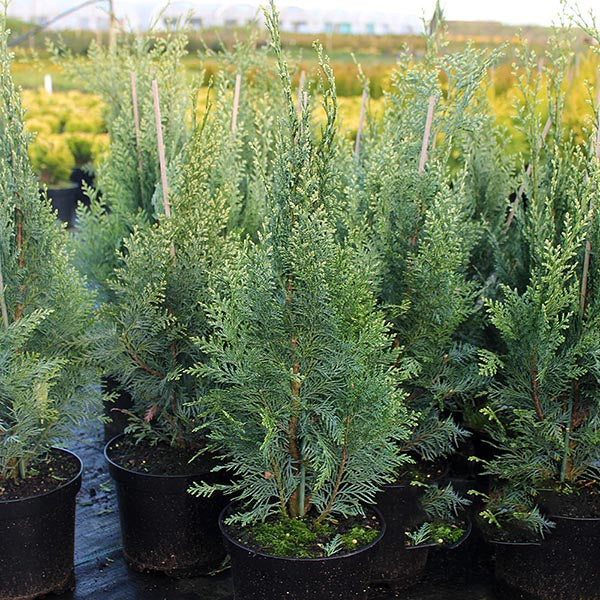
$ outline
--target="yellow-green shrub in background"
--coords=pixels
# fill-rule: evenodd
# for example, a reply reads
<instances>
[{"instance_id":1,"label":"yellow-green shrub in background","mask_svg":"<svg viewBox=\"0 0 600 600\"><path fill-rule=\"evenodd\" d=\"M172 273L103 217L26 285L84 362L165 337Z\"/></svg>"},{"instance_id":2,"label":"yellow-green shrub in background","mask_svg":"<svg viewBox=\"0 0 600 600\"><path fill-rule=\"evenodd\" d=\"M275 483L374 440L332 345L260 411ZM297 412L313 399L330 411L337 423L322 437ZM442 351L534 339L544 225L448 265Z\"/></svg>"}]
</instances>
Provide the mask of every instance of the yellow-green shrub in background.
<instances>
[{"instance_id":1,"label":"yellow-green shrub in background","mask_svg":"<svg viewBox=\"0 0 600 600\"><path fill-rule=\"evenodd\" d=\"M103 117L104 105L97 96L80 92L75 90L49 95L43 90L22 90L23 103L26 110L25 121L26 130L36 135L30 144L29 152L35 170L43 182L53 185L64 181L68 181L73 167L95 161L108 146L106 127Z\"/></svg>"},{"instance_id":2,"label":"yellow-green shrub in background","mask_svg":"<svg viewBox=\"0 0 600 600\"><path fill-rule=\"evenodd\" d=\"M27 120L24 124L27 132L35 135L40 134L45 135L53 133L58 133L59 125L58 120L51 116L45 117L39 116Z\"/></svg>"},{"instance_id":3,"label":"yellow-green shrub in background","mask_svg":"<svg viewBox=\"0 0 600 600\"><path fill-rule=\"evenodd\" d=\"M107 152L109 147L109 137L108 133L104 133L100 134L95 134L93 137L93 141L91 151L93 161L96 166L99 163Z\"/></svg>"},{"instance_id":4,"label":"yellow-green shrub in background","mask_svg":"<svg viewBox=\"0 0 600 600\"><path fill-rule=\"evenodd\" d=\"M70 149L65 136L58 134L49 134L47 135L41 135L36 138L35 142L30 144L28 151L35 172L38 173L42 182L52 185L69 180L70 174L75 165L75 159Z\"/></svg>"},{"instance_id":5,"label":"yellow-green shrub in background","mask_svg":"<svg viewBox=\"0 0 600 600\"><path fill-rule=\"evenodd\" d=\"M95 134L84 132L75 132L73 133L67 133L63 134L76 163L76 164L81 165L91 162L93 159L93 151Z\"/></svg>"},{"instance_id":6,"label":"yellow-green shrub in background","mask_svg":"<svg viewBox=\"0 0 600 600\"><path fill-rule=\"evenodd\" d=\"M74 107L64 124L64 132L74 132L100 133L106 130L100 107Z\"/></svg>"}]
</instances>

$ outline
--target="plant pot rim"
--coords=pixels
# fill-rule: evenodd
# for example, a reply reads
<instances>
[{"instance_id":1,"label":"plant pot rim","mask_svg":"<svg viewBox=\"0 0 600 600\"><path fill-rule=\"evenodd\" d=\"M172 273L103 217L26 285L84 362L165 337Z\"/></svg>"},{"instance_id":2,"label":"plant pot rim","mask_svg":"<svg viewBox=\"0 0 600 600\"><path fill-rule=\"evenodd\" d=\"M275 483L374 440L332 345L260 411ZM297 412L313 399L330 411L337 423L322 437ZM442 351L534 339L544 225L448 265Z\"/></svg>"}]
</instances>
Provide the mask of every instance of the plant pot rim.
<instances>
[{"instance_id":1,"label":"plant pot rim","mask_svg":"<svg viewBox=\"0 0 600 600\"><path fill-rule=\"evenodd\" d=\"M550 519L557 519L565 521L584 522L596 522L600 521L600 517L577 517L567 516L555 514L549 514Z\"/></svg>"},{"instance_id":2,"label":"plant pot rim","mask_svg":"<svg viewBox=\"0 0 600 600\"><path fill-rule=\"evenodd\" d=\"M486 541L491 544L499 546L511 546L522 547L541 546L545 540L538 541L524 542L514 542L501 540L487 539Z\"/></svg>"},{"instance_id":3,"label":"plant pot rim","mask_svg":"<svg viewBox=\"0 0 600 600\"><path fill-rule=\"evenodd\" d=\"M200 477L213 471L210 470L200 471L195 472L191 469L189 473L183 474L161 474L149 473L141 471L137 471L123 466L111 459L109 455L109 450L110 446L121 438L128 438L127 434L121 433L109 440L105 445L103 450L104 458L108 463L110 468L120 472L126 473L131 476L159 480L169 480L173 481L189 479L191 477Z\"/></svg>"},{"instance_id":4,"label":"plant pot rim","mask_svg":"<svg viewBox=\"0 0 600 600\"><path fill-rule=\"evenodd\" d=\"M225 515L229 512L235 503L231 502L221 511L218 521L220 531L227 541L229 543L235 546L239 549L249 552L256 556L290 562L316 563L318 562L342 560L349 557L355 556L369 550L379 543L385 534L386 530L386 525L382 515L377 508L370 506L369 509L374 512L379 520L381 527L379 534L373 541L368 544L350 552L341 553L328 557L306 558L299 558L278 556L257 550L243 544L230 535L225 529L224 520Z\"/></svg>"},{"instance_id":5,"label":"plant pot rim","mask_svg":"<svg viewBox=\"0 0 600 600\"><path fill-rule=\"evenodd\" d=\"M464 543L471 535L473 526L472 519L465 515L465 521L467 526L464 535L460 539L455 542L451 544L447 545L442 544L441 549L447 550L451 550L455 549Z\"/></svg>"},{"instance_id":6,"label":"plant pot rim","mask_svg":"<svg viewBox=\"0 0 600 600\"><path fill-rule=\"evenodd\" d=\"M63 448L56 447L52 447L52 449L75 458L79 465L77 472L72 478L62 483L57 487L51 490L38 494L21 498L6 500L0 499L0 506L5 507L12 507L24 502L41 500L42 499L59 493L66 488L70 486L78 479L82 478L83 468L83 464L78 455L71 451Z\"/></svg>"}]
</instances>

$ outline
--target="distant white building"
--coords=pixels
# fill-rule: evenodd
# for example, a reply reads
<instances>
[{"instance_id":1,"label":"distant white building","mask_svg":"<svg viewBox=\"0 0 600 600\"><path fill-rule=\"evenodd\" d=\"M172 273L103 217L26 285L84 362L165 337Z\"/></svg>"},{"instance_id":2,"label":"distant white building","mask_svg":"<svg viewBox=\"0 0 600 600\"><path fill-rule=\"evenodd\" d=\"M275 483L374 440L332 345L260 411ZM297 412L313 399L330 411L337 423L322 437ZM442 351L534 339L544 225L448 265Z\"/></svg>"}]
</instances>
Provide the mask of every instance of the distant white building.
<instances>
[{"instance_id":1,"label":"distant white building","mask_svg":"<svg viewBox=\"0 0 600 600\"><path fill-rule=\"evenodd\" d=\"M113 0L116 16L125 28L136 30L145 29L156 20L164 25L184 17L189 17L191 26L195 29L211 27L240 27L256 22L264 26L264 18L258 0L247 3L216 3L208 5L203 0L173 0L163 13L165 0ZM371 34L379 35L392 33L401 34L421 31L421 21L416 17L404 15L394 12L372 12L350 8L342 10L314 10L295 5L285 6L280 2L280 24L283 31L302 33L326 33ZM38 23L43 22L76 5L78 0L17 0L9 4L9 14ZM85 7L58 21L53 27L60 29L76 29L107 30L109 21L107 0L99 0L97 4Z\"/></svg>"},{"instance_id":2,"label":"distant white building","mask_svg":"<svg viewBox=\"0 0 600 600\"><path fill-rule=\"evenodd\" d=\"M315 10L305 9L298 6L289 6L280 8L280 26L283 31L304 33L375 34L373 35L414 33L422 30L419 18L395 13L374 12L350 10ZM210 8L199 4L195 6L193 0L182 2L174 2L163 16L166 21L179 18L189 10L193 10L192 26L199 28L216 26L225 27L240 27L256 22L264 26L264 18L262 12L257 4L231 4Z\"/></svg>"}]
</instances>

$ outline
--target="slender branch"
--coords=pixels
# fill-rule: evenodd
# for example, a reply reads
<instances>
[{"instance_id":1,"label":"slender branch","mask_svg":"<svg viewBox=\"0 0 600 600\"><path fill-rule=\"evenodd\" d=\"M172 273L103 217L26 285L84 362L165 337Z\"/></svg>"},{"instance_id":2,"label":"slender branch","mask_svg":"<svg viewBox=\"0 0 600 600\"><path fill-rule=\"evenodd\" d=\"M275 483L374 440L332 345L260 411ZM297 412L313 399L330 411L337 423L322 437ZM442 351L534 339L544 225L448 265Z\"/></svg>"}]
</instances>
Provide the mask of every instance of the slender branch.
<instances>
[{"instance_id":1,"label":"slender branch","mask_svg":"<svg viewBox=\"0 0 600 600\"><path fill-rule=\"evenodd\" d=\"M317 519L316 522L318 524L322 523L330 513L336 498L339 492L345 471L347 461L348 443L348 433L350 422L350 418L349 415L346 419L346 429L344 439L344 444L342 450L341 460L338 471L338 474L335 485L328 503L325 509Z\"/></svg>"},{"instance_id":2,"label":"slender branch","mask_svg":"<svg viewBox=\"0 0 600 600\"><path fill-rule=\"evenodd\" d=\"M23 242L22 219L22 213L20 209L16 209L17 225L17 240L18 260L18 264L20 268L24 268ZM15 321L19 320L22 317L24 308L22 302L18 302L16 307L15 314ZM24 294L24 289L22 286L20 292Z\"/></svg>"},{"instance_id":3,"label":"slender branch","mask_svg":"<svg viewBox=\"0 0 600 600\"><path fill-rule=\"evenodd\" d=\"M235 134L237 129L237 121L239 108L239 104L241 85L241 74L237 74L236 76L234 92L233 106L232 115L231 128L232 134Z\"/></svg>"},{"instance_id":4,"label":"slender branch","mask_svg":"<svg viewBox=\"0 0 600 600\"><path fill-rule=\"evenodd\" d=\"M362 134L365 115L367 98L368 94L366 86L362 94L360 113L354 153L355 157L358 158L360 154L361 140Z\"/></svg>"},{"instance_id":5,"label":"slender branch","mask_svg":"<svg viewBox=\"0 0 600 600\"><path fill-rule=\"evenodd\" d=\"M516 196L515 200L512 205L506 224L506 229L510 228L510 226L514 218L519 204L524 192L525 186L525 182L523 182L520 187ZM541 148L546 138L552 123L550 115L547 120L543 130L541 139L538 144L538 150ZM530 163L526 170L526 176L529 177L532 171L532 163Z\"/></svg>"},{"instance_id":6,"label":"slender branch","mask_svg":"<svg viewBox=\"0 0 600 600\"><path fill-rule=\"evenodd\" d=\"M544 417L539 397L538 385L537 376L537 357L534 353L532 360L533 364L532 365L531 374L532 390L534 403L536 412L540 420L543 421Z\"/></svg>"},{"instance_id":7,"label":"slender branch","mask_svg":"<svg viewBox=\"0 0 600 600\"><path fill-rule=\"evenodd\" d=\"M567 426L565 430L564 444L564 448L561 466L560 477L561 483L564 483L567 473L569 461L570 449L570 437L572 425L574 400L573 393L574 391L572 386L568 402L568 413Z\"/></svg>"},{"instance_id":8,"label":"slender branch","mask_svg":"<svg viewBox=\"0 0 600 600\"><path fill-rule=\"evenodd\" d=\"M436 99L435 95L431 95L429 99L428 111L427 114L425 128L423 138L418 170L418 174L422 175L424 171L427 158L427 154L433 118L434 111L436 103Z\"/></svg>"},{"instance_id":9,"label":"slender branch","mask_svg":"<svg viewBox=\"0 0 600 600\"><path fill-rule=\"evenodd\" d=\"M130 356L134 361L139 366L145 371L152 375L157 377L164 380L165 375L159 371L154 369L143 362L133 350L130 345L125 334L121 334L120 338Z\"/></svg>"},{"instance_id":10,"label":"slender branch","mask_svg":"<svg viewBox=\"0 0 600 600\"><path fill-rule=\"evenodd\" d=\"M298 380L299 368L299 364L296 359L297 339L293 336L291 340L292 360L292 377L290 385L291 391L291 415L288 426L288 443L289 451L293 464L293 470L295 475L301 475L302 458L297 441L297 433L299 421L298 416L300 389L300 383ZM304 508L300 503L301 497L304 497L304 493L300 491L301 484L292 493L290 497L290 513L292 517L304 516ZM290 277L287 290L286 303L289 308L291 304L294 287L293 282Z\"/></svg>"},{"instance_id":11,"label":"slender branch","mask_svg":"<svg viewBox=\"0 0 600 600\"><path fill-rule=\"evenodd\" d=\"M140 119L139 114L137 90L136 75L133 71L130 74L133 111L137 153L138 157L138 171L140 187L140 194L142 198L142 202L144 200L143 195L143 165L141 147Z\"/></svg>"}]
</instances>

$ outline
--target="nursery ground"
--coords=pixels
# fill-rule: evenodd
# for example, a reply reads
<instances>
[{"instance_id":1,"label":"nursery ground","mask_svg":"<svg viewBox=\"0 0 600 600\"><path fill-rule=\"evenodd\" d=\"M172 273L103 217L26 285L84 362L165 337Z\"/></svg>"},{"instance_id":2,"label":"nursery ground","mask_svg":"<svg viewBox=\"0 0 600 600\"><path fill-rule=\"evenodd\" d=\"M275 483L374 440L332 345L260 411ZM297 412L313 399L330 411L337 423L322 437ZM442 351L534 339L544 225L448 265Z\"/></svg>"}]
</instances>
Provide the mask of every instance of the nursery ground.
<instances>
[{"instance_id":1,"label":"nursery ground","mask_svg":"<svg viewBox=\"0 0 600 600\"><path fill-rule=\"evenodd\" d=\"M77 500L77 520L75 554L75 569L77 584L74 592L62 595L56 600L232 600L232 589L230 575L227 570L215 576L183 580L176 580L156 575L136 573L128 569L122 558L118 515L114 488L102 455L103 441L101 427L93 426L80 433L79 440L72 448L81 456L85 466L82 488ZM476 548L471 550L464 548L460 559L464 569L457 573L456 568L445 563L442 556L433 561L426 581L415 589L396 596L384 591L373 593L372 600L391 600L398 597L404 600L513 600L505 594L494 594L489 569L483 564ZM454 581L446 581L452 576Z\"/></svg>"}]
</instances>

